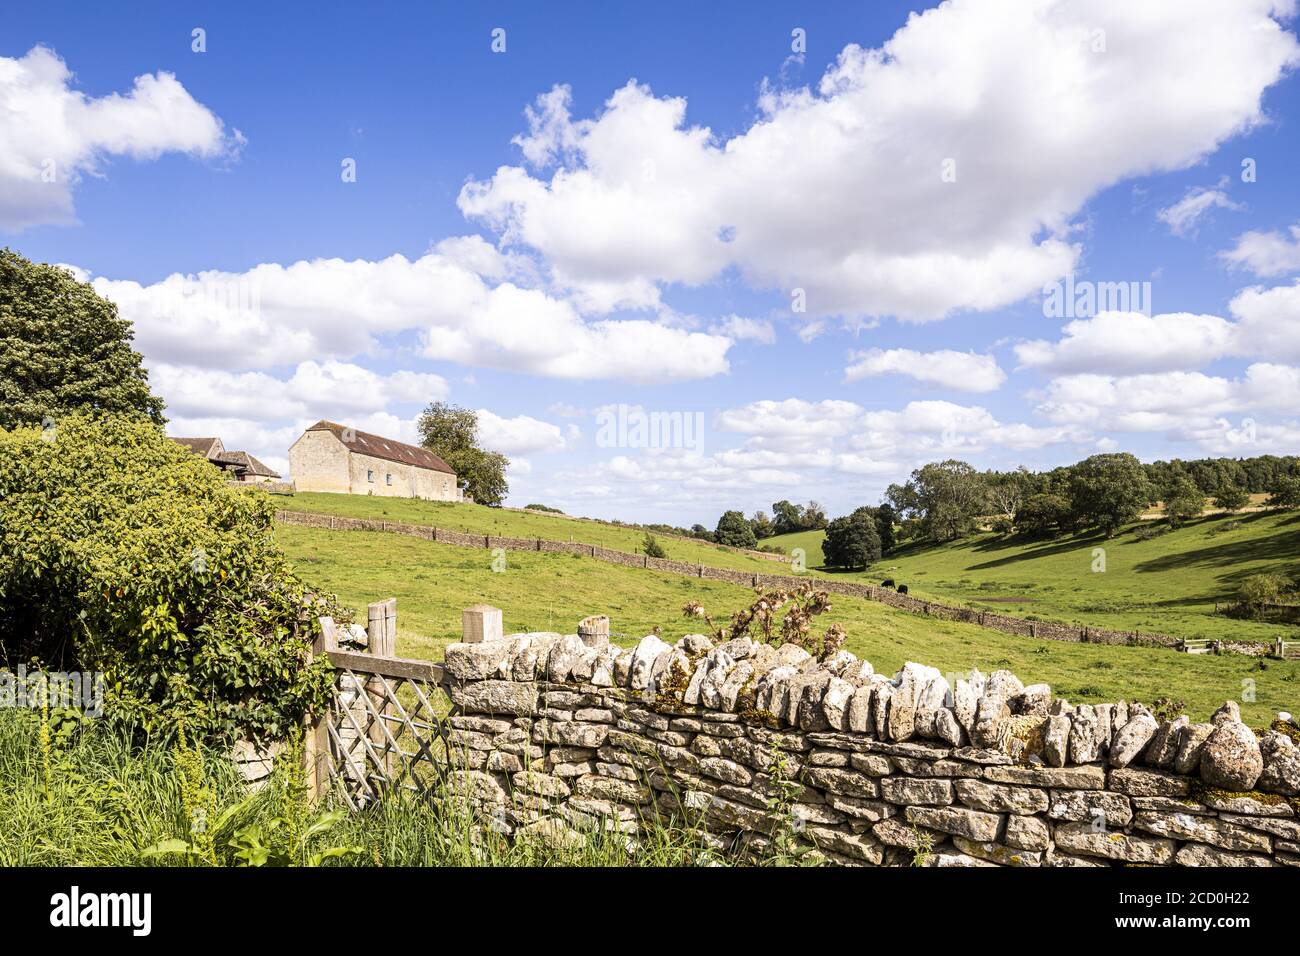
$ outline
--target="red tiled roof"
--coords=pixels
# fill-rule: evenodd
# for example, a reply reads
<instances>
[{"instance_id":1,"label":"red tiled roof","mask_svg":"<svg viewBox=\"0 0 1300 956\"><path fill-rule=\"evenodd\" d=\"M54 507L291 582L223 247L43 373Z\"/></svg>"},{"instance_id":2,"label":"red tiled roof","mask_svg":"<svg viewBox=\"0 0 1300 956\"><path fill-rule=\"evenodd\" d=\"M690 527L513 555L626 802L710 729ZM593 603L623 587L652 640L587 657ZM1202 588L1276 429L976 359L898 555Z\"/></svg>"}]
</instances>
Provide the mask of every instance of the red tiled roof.
<instances>
[{"instance_id":1,"label":"red tiled roof","mask_svg":"<svg viewBox=\"0 0 1300 956\"><path fill-rule=\"evenodd\" d=\"M454 470L435 454L427 449L358 430L332 422L322 420L310 427L307 431L326 430L332 432L349 450L381 459L455 475Z\"/></svg>"}]
</instances>

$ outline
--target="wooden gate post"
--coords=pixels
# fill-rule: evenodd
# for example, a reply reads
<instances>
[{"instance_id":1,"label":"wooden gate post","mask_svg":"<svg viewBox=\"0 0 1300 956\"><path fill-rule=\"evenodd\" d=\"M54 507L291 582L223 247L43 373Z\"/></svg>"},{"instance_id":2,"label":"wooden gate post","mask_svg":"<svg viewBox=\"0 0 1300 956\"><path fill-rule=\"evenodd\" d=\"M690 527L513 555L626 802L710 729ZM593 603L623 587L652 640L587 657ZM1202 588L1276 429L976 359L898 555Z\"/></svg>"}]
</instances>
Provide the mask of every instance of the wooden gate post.
<instances>
[{"instance_id":1,"label":"wooden gate post","mask_svg":"<svg viewBox=\"0 0 1300 956\"><path fill-rule=\"evenodd\" d=\"M324 706L323 712L305 714L303 721L303 763L310 800L316 800L322 797L328 789L329 761L329 722L331 715L334 687L331 683L330 696ZM329 651L337 649L336 625L331 617L320 617L319 622L319 633L314 637L308 656L309 666L316 658L326 656Z\"/></svg>"},{"instance_id":2,"label":"wooden gate post","mask_svg":"<svg viewBox=\"0 0 1300 956\"><path fill-rule=\"evenodd\" d=\"M478 643L503 638L503 618L501 609L485 604L477 604L462 610L462 643Z\"/></svg>"},{"instance_id":3,"label":"wooden gate post","mask_svg":"<svg viewBox=\"0 0 1300 956\"><path fill-rule=\"evenodd\" d=\"M592 615L580 621L577 627L577 634L585 646L599 649L608 645L610 636L610 621L607 615Z\"/></svg>"},{"instance_id":4,"label":"wooden gate post","mask_svg":"<svg viewBox=\"0 0 1300 956\"><path fill-rule=\"evenodd\" d=\"M395 657L396 631L396 598L368 604L368 650L371 655L390 658ZM368 733L373 748L384 755L383 767L377 768L387 781L392 782L393 756L390 752L384 719L390 710L382 678L374 677L367 682L367 691L375 713Z\"/></svg>"}]
</instances>

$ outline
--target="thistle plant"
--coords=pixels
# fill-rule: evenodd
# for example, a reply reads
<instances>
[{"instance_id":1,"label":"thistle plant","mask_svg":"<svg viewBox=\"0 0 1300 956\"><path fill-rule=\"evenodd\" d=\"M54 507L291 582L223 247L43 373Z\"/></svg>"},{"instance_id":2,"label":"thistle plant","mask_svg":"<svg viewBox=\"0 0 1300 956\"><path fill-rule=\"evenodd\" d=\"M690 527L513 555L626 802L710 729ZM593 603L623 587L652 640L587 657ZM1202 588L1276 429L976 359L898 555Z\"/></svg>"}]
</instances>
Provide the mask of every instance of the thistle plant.
<instances>
[{"instance_id":1,"label":"thistle plant","mask_svg":"<svg viewBox=\"0 0 1300 956\"><path fill-rule=\"evenodd\" d=\"M705 621L714 639L721 642L748 635L764 644L791 643L804 648L821 660L831 656L843 647L848 634L840 624L832 624L819 637L813 633L812 619L832 609L828 592L814 588L811 583L804 581L790 588L756 586L755 599L749 606L734 613L727 625L718 626L699 601L688 601L682 608L684 617Z\"/></svg>"}]
</instances>

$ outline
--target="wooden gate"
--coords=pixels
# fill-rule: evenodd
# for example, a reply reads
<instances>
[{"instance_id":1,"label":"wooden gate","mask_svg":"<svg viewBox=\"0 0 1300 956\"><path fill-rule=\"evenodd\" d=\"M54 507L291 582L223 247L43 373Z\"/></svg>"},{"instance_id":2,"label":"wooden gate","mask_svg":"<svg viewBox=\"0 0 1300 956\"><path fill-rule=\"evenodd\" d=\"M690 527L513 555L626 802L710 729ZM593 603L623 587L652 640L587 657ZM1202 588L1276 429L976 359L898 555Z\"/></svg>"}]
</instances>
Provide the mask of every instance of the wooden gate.
<instances>
[{"instance_id":1,"label":"wooden gate","mask_svg":"<svg viewBox=\"0 0 1300 956\"><path fill-rule=\"evenodd\" d=\"M305 735L308 778L316 797L334 790L355 810L378 799L384 794L402 789L426 797L438 790L448 771L446 718L452 706L442 687L444 670L440 663L395 657L396 601L392 599L370 605L365 651L340 648L340 632L331 618L320 618L321 631L313 647L313 656L327 656L335 670L326 712L312 717Z\"/></svg>"}]
</instances>

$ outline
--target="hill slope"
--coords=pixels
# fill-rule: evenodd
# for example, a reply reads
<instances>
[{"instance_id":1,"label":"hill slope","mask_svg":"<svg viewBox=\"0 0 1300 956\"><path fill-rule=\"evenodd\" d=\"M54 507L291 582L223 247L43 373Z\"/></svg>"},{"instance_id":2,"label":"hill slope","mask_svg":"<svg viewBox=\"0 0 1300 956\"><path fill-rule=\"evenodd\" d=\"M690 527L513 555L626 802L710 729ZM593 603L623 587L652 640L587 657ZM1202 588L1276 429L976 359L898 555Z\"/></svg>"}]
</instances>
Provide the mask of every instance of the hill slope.
<instances>
[{"instance_id":1,"label":"hill slope","mask_svg":"<svg viewBox=\"0 0 1300 956\"><path fill-rule=\"evenodd\" d=\"M298 493L290 497L275 498L277 507L292 511L303 511L344 517L387 520L481 534L578 542L631 553L642 553L645 531L616 524L544 513L507 510L457 502L438 502L413 499L319 493ZM789 573L788 564L717 546L705 541L655 536L668 558L717 567L770 574Z\"/></svg>"},{"instance_id":2,"label":"hill slope","mask_svg":"<svg viewBox=\"0 0 1300 956\"><path fill-rule=\"evenodd\" d=\"M439 659L446 644L459 638L461 609L482 600L503 609L506 632L533 630L573 631L579 618L592 613L609 613L616 642L628 647L657 625L670 641L699 628L702 622L683 620L680 609L687 600L700 600L718 621L752 601L752 592L743 587L606 564L584 557L532 552L511 553L505 571L492 572L488 553L397 535L372 532L335 532L307 527L278 526L275 537L306 579L335 593L363 614L366 603L393 595L398 598L399 655ZM1255 659L1239 656L1192 656L1156 649L1045 642L902 612L865 600L836 596L832 611L818 619L818 628L837 621L848 630L847 648L890 674L908 659L929 664L949 673L1008 668L1027 680L1051 682L1057 694L1074 702L1111 701L1126 697L1151 702L1162 696L1186 701L1192 717L1204 719L1228 697L1240 697L1244 680L1254 681L1255 699L1241 705L1251 723L1263 726L1278 709L1295 710L1300 696L1300 661L1272 662L1261 672Z\"/></svg>"},{"instance_id":3,"label":"hill slope","mask_svg":"<svg viewBox=\"0 0 1300 956\"><path fill-rule=\"evenodd\" d=\"M889 577L935 599L1025 617L1162 633L1186 637L1271 639L1280 634L1300 640L1300 629L1214 615L1214 603L1232 601L1243 578L1266 571L1292 576L1300 574L1300 513L1273 511L1231 517L1221 515L1203 518L1145 541L1138 539L1138 529L1161 527L1137 523L1110 540L1094 534L1028 542L984 534L941 546L906 545L864 573L846 576L876 582ZM822 532L804 532L765 540L783 549L805 548L810 568L821 564ZM1097 548L1104 550L1105 571L1093 571Z\"/></svg>"}]
</instances>

